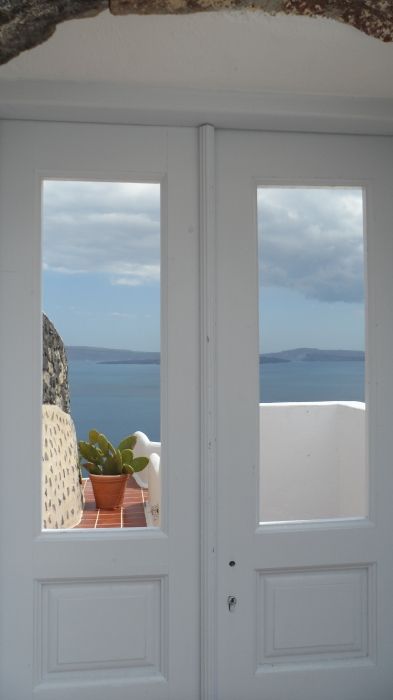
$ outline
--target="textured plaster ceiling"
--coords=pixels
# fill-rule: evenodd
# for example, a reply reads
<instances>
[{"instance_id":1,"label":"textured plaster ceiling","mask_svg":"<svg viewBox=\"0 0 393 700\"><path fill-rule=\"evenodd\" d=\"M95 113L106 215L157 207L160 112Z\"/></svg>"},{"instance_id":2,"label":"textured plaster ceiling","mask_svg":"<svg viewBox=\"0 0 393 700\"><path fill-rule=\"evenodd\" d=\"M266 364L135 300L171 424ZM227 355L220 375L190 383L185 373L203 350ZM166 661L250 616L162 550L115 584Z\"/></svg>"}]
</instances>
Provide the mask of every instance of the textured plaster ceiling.
<instances>
[{"instance_id":1,"label":"textured plaster ceiling","mask_svg":"<svg viewBox=\"0 0 393 700\"><path fill-rule=\"evenodd\" d=\"M125 15L129 14L146 15L169 14L169 15L240 10L248 10L258 14L262 12L272 15L279 14L323 17L348 24L387 43L393 40L393 0L0 0L0 63L6 63L22 52L46 41L54 32L57 25L67 20L96 15L108 9L115 15Z\"/></svg>"},{"instance_id":2,"label":"textured plaster ceiling","mask_svg":"<svg viewBox=\"0 0 393 700\"><path fill-rule=\"evenodd\" d=\"M132 96L134 87L154 88L159 87L200 89L212 91L241 91L393 98L393 44L383 43L339 22L290 16L269 16L264 13L211 13L177 16L133 16L117 17L105 12L96 17L62 23L49 41L19 56L0 68L0 83L28 81L53 81L53 98L56 98L56 85L69 82L83 84L92 83L125 86L124 94Z\"/></svg>"}]
</instances>

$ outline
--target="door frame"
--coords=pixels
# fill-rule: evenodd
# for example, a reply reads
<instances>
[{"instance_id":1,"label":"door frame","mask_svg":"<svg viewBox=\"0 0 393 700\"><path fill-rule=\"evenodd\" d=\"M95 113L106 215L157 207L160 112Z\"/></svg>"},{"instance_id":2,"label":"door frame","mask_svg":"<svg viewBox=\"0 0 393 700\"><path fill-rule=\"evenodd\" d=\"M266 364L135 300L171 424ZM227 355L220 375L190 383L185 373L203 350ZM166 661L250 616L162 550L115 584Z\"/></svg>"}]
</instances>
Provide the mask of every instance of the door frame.
<instances>
[{"instance_id":1,"label":"door frame","mask_svg":"<svg viewBox=\"0 0 393 700\"><path fill-rule=\"evenodd\" d=\"M47 119L51 118L72 121L90 121L94 113L95 121L107 122L107 107L111 106L113 122L141 123L140 110L144 108L146 115L145 123L169 124L189 126L204 124L199 128L200 188L200 278L204 283L201 293L200 335L201 339L201 391L204 408L201 412L201 493L202 497L201 542L201 593L203 608L201 623L201 690L203 700L216 700L215 634L213 621L217 607L216 577L216 500L217 486L215 414L216 399L214 385L215 370L217 361L215 337L216 319L215 273L216 267L214 172L215 159L214 126L203 122L211 120L220 127L260 129L317 130L322 133L334 133L393 134L392 100L375 101L364 98L357 100L341 97L315 97L304 101L302 96L286 96L277 101L277 97L248 93L240 96L233 95L229 102L225 94L202 91L156 91L152 99L148 89L136 89L127 103L124 107L124 91L120 89L103 96L100 84L90 86L83 93L66 89L66 96L62 95L62 90L42 81L2 86L2 117L11 120L23 118ZM278 113L283 118L278 129L275 118ZM176 109L172 108L181 99L182 105ZM214 116L211 100L214 96Z\"/></svg>"},{"instance_id":2,"label":"door frame","mask_svg":"<svg viewBox=\"0 0 393 700\"><path fill-rule=\"evenodd\" d=\"M232 129L380 135L393 135L393 98L354 97L342 95L281 94L267 91L200 89L135 85L131 88L122 84L94 81L81 84L50 80L5 80L0 87L0 119L21 119L123 124L198 127L207 124L214 124L215 128Z\"/></svg>"}]
</instances>

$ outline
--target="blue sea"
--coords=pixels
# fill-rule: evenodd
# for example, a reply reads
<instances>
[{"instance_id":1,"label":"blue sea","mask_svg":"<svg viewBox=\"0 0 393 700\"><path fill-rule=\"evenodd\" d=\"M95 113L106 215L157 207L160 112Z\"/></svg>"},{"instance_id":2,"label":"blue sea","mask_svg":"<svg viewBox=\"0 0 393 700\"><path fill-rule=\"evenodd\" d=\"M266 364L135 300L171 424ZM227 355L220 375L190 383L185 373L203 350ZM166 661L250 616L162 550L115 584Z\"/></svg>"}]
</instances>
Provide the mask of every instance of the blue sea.
<instances>
[{"instance_id":1,"label":"blue sea","mask_svg":"<svg viewBox=\"0 0 393 700\"><path fill-rule=\"evenodd\" d=\"M160 441L160 365L109 365L83 361L69 361L69 374L71 401L71 411L76 427L78 439L87 439L88 432L92 427L107 435L110 440L117 443L126 435L138 430L144 431L152 441ZM309 362L294 362L273 364L267 363L260 365L260 402L275 402L346 400L364 401L364 361Z\"/></svg>"}]
</instances>

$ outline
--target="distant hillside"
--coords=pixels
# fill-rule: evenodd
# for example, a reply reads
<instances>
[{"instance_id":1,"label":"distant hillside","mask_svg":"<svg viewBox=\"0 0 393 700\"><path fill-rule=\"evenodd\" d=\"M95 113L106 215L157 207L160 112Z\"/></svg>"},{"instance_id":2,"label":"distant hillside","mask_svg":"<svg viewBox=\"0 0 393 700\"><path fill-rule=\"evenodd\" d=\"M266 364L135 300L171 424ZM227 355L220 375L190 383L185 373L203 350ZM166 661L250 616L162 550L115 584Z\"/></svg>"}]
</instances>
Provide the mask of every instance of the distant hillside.
<instances>
[{"instance_id":1,"label":"distant hillside","mask_svg":"<svg viewBox=\"0 0 393 700\"><path fill-rule=\"evenodd\" d=\"M147 352L106 348L83 346L66 346L67 357L71 361L75 360L95 362L102 364L160 364L160 352ZM299 348L273 353L265 353L260 355L260 363L286 363L296 361L314 362L315 361L364 361L364 352L355 350L322 350L315 348Z\"/></svg>"},{"instance_id":2,"label":"distant hillside","mask_svg":"<svg viewBox=\"0 0 393 700\"><path fill-rule=\"evenodd\" d=\"M304 361L308 362L321 361L364 361L364 351L352 350L322 350L315 348L299 348L295 349L274 353L261 354L260 358L260 363L271 362L281 362Z\"/></svg>"},{"instance_id":3,"label":"distant hillside","mask_svg":"<svg viewBox=\"0 0 393 700\"><path fill-rule=\"evenodd\" d=\"M106 364L159 364L160 360L160 353L156 352L146 352L96 347L82 346L66 346L67 358L71 360L87 361Z\"/></svg>"},{"instance_id":4,"label":"distant hillside","mask_svg":"<svg viewBox=\"0 0 393 700\"><path fill-rule=\"evenodd\" d=\"M291 361L288 359L284 359L283 357L275 356L275 354L262 354L259 358L259 362L265 364L269 363L272 364L276 364L287 363ZM279 353L276 354L279 355Z\"/></svg>"}]
</instances>

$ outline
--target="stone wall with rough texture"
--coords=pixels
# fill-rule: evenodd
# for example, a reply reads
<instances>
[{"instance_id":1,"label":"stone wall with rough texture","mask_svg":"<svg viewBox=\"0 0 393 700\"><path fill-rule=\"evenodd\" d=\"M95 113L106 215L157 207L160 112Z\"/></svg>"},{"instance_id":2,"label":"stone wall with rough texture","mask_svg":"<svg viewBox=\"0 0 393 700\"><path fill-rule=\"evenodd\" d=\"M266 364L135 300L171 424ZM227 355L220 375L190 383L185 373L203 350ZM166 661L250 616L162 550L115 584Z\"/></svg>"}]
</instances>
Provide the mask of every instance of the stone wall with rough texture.
<instances>
[{"instance_id":1,"label":"stone wall with rough texture","mask_svg":"<svg viewBox=\"0 0 393 700\"><path fill-rule=\"evenodd\" d=\"M43 380L43 404L48 404L55 405L62 409L66 413L70 413L70 405L68 375L68 363L65 348L62 339L49 319L43 313L43 370L42 374Z\"/></svg>"},{"instance_id":2,"label":"stone wall with rough texture","mask_svg":"<svg viewBox=\"0 0 393 700\"><path fill-rule=\"evenodd\" d=\"M393 42L393 0L66 0L0 0L0 64L6 63L19 54L44 42L52 36L58 24L67 20L94 16L108 9L113 15L140 14L185 14L198 12L244 10L258 11L273 15L277 14L298 15L327 18L348 24L371 36L375 37L385 42Z\"/></svg>"},{"instance_id":3,"label":"stone wall with rough texture","mask_svg":"<svg viewBox=\"0 0 393 700\"><path fill-rule=\"evenodd\" d=\"M62 529L74 527L80 522L83 509L83 495L80 474L77 441L74 424L70 416L56 406L50 405L42 405L42 525L44 529Z\"/></svg>"}]
</instances>

